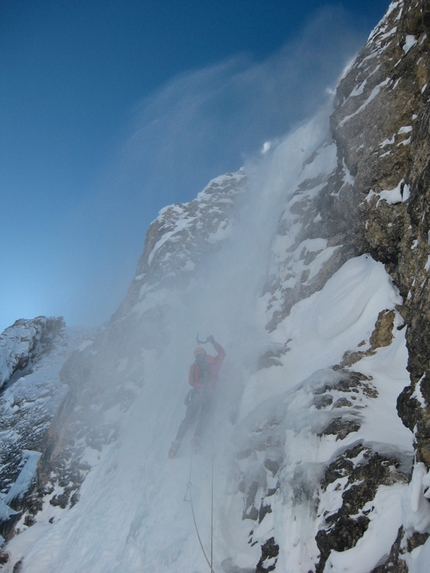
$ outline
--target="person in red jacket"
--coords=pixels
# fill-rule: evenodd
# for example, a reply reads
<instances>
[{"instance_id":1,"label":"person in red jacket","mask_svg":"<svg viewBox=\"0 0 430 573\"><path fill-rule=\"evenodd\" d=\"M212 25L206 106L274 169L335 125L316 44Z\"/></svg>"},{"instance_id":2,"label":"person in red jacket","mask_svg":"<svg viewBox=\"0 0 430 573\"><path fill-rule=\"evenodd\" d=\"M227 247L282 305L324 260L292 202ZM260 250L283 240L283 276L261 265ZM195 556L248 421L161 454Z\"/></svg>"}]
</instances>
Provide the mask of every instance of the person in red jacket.
<instances>
[{"instance_id":1,"label":"person in red jacket","mask_svg":"<svg viewBox=\"0 0 430 573\"><path fill-rule=\"evenodd\" d=\"M212 335L207 339L213 346L217 353L215 356L208 355L203 347L199 347L194 351L195 361L190 367L189 376L189 383L193 387L187 395L185 402L187 409L185 417L180 426L175 440L169 452L169 457L174 458L181 444L183 438L195 419L198 418L192 442L194 454L200 450L200 440L207 421L212 402L213 394L217 384L219 371L226 354L221 345L215 341Z\"/></svg>"}]
</instances>

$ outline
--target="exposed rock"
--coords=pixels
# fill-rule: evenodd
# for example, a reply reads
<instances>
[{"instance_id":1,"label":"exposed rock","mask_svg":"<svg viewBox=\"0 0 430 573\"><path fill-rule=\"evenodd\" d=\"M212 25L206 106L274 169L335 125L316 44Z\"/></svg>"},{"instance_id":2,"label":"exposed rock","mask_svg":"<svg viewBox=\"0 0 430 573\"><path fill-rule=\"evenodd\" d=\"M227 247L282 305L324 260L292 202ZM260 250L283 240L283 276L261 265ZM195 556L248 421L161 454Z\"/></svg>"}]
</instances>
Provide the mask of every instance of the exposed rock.
<instances>
[{"instance_id":1,"label":"exposed rock","mask_svg":"<svg viewBox=\"0 0 430 573\"><path fill-rule=\"evenodd\" d=\"M336 440L343 440L346 436L352 432L356 432L360 429L361 425L360 420L350 420L338 417L332 420L329 424L318 436L327 435L336 435Z\"/></svg>"},{"instance_id":2,"label":"exposed rock","mask_svg":"<svg viewBox=\"0 0 430 573\"><path fill-rule=\"evenodd\" d=\"M274 312L267 328L271 331L290 311L295 302L321 288L334 272L351 256L366 253L385 264L405 301L402 314L406 320L412 390L405 390L398 403L399 414L410 429L416 427L418 459L430 466L430 434L427 409L415 397L415 388L418 383L425 405L430 404L430 357L428 350L430 343L430 284L428 279L430 250L428 236L430 225L428 213L430 169L430 109L428 105L429 66L429 3L405 0L392 3L386 16L375 30L341 81L336 94L334 111L331 117L332 135L337 147L337 167L316 179L304 181L297 191L298 200L290 214L282 216L278 232L280 236L287 232L296 238L267 288L271 295L268 306ZM310 282L305 274L299 277L288 276L289 260L298 256L303 258L304 269L309 261L303 248L307 240L325 239L334 252ZM391 316L381 317L381 322L371 341L371 349L346 353L342 366L352 365L374 349L388 343ZM321 182L326 186L313 199L312 191ZM294 224L301 228L295 235ZM294 286L284 287L294 281Z\"/></svg>"},{"instance_id":3,"label":"exposed rock","mask_svg":"<svg viewBox=\"0 0 430 573\"><path fill-rule=\"evenodd\" d=\"M375 352L379 348L388 346L392 343L393 339L393 333L395 314L393 310L389 311L385 310L380 312L375 328L370 338L370 343L371 351Z\"/></svg>"},{"instance_id":4,"label":"exposed rock","mask_svg":"<svg viewBox=\"0 0 430 573\"><path fill-rule=\"evenodd\" d=\"M326 491L330 485L332 490L335 483L342 484L341 506L334 514L325 514L323 524L318 532L316 539L320 553L320 558L316 568L316 573L323 573L326 562L332 550L341 552L354 547L367 529L370 520L368 516L373 508L366 508L366 504L374 499L378 488L382 485L390 485L401 482L406 483L410 476L400 469L400 463L398 459L374 452L369 448L362 445L358 445L351 449L347 450L329 464L321 481L322 492Z\"/></svg>"},{"instance_id":5,"label":"exposed rock","mask_svg":"<svg viewBox=\"0 0 430 573\"><path fill-rule=\"evenodd\" d=\"M371 379L359 372L351 372L336 366L330 374L326 371L313 379L310 388L304 384L301 390L295 388L293 395L305 410L313 407L323 414L320 427L314 422L308 427L309 418L300 414L294 403L284 398L282 407L279 402L266 412L263 423L256 423L249 429L249 443L251 447L237 455L242 471L238 473L238 490L244 493L244 506L243 519L253 520L257 528L274 511L273 504L280 490L285 497L288 490L294 506L306 505L321 521L316 539L320 555L315 571L322 573L331 550L342 551L352 548L367 530L370 511L367 506L374 497L380 485L390 485L408 482L410 467L393 455L380 454L371 447L360 443L348 449L341 445L360 429L362 413L368 402L379 398ZM285 435L292 426L295 433L299 432L295 417L302 421L304 432L314 432L322 440L331 440L334 435L340 452L326 465L318 468L314 463L309 472L303 464L294 468L292 461L285 459ZM332 489L339 489L340 507L330 513L319 508L324 507L324 492L330 499ZM259 562L260 571L270 570L276 561L262 557ZM249 544L254 545L258 540L254 532L250 536ZM267 548L276 545L274 539L269 538ZM305 395L309 392L308 402L299 396L302 391Z\"/></svg>"},{"instance_id":6,"label":"exposed rock","mask_svg":"<svg viewBox=\"0 0 430 573\"><path fill-rule=\"evenodd\" d=\"M392 343L393 337L393 332L395 316L395 312L393 311L384 310L380 312L374 330L371 335L369 341L369 347L367 350L359 351L346 351L340 366L343 368L349 366L351 366L359 361L364 357L373 355L378 348L388 346ZM366 345L366 341L363 341L362 346Z\"/></svg>"},{"instance_id":7,"label":"exposed rock","mask_svg":"<svg viewBox=\"0 0 430 573\"><path fill-rule=\"evenodd\" d=\"M42 316L31 320L22 319L18 320L10 327L4 330L0 337L0 388L10 381L13 374L22 375L26 368L30 368L32 363L38 360L42 354L49 351L53 341L60 330L66 326L62 317L56 318L47 318Z\"/></svg>"},{"instance_id":8,"label":"exposed rock","mask_svg":"<svg viewBox=\"0 0 430 573\"><path fill-rule=\"evenodd\" d=\"M411 552L418 547L423 546L430 536L430 534L426 532L427 533L414 532L412 536L411 537L407 539L407 548L408 552Z\"/></svg>"},{"instance_id":9,"label":"exposed rock","mask_svg":"<svg viewBox=\"0 0 430 573\"><path fill-rule=\"evenodd\" d=\"M243 171L233 172L212 180L196 199L184 204L174 204L163 209L156 220L151 224L146 235L143 255L138 259L135 277L131 284L127 295L117 312L111 318L116 320L127 313L141 299L142 291L147 292L153 289L155 285L169 286L187 283L192 275L206 257L217 250L222 242L229 238L234 214L238 207L246 190L247 179Z\"/></svg>"},{"instance_id":10,"label":"exposed rock","mask_svg":"<svg viewBox=\"0 0 430 573\"><path fill-rule=\"evenodd\" d=\"M266 541L264 545L261 546L261 550L262 554L260 559L257 565L256 573L267 573L271 571L275 570L276 566L277 559L276 559L279 553L279 547L276 543L273 537Z\"/></svg>"},{"instance_id":11,"label":"exposed rock","mask_svg":"<svg viewBox=\"0 0 430 573\"><path fill-rule=\"evenodd\" d=\"M267 329L273 330L297 301L320 289L345 260L354 255L369 253L376 260L384 263L405 301L401 310L407 326L407 338L412 386L404 391L398 402L399 414L407 427L416 429L417 458L430 466L430 373L430 283L428 279L430 250L428 236L430 229L429 215L430 145L430 109L428 105L429 63L428 3L405 0L392 3L386 16L375 30L341 81L336 94L334 111L331 117L332 134L337 150L337 166L317 179L304 181L297 191L298 198L289 214L282 216L278 231L280 236L288 232L294 239L266 290L272 294L267 306L273 313ZM288 274L289 260L302 257L304 270L309 263L309 252L303 249L307 240L326 240L327 247L335 247L334 252L310 282L305 272L299 278ZM367 350L347 352L341 366L350 366L382 346L389 344L393 325L393 312L380 316ZM320 183L326 184L321 192L312 197L312 191ZM418 384L422 402L415 397ZM294 225L300 226L300 231L295 234Z\"/></svg>"},{"instance_id":12,"label":"exposed rock","mask_svg":"<svg viewBox=\"0 0 430 573\"><path fill-rule=\"evenodd\" d=\"M406 319L410 369L413 389L419 382L423 396L426 388L426 373L430 368L428 349L430 338L428 266L430 251L428 239L429 171L430 148L429 127L429 112L427 89L429 74L429 40L427 34L428 7L426 3L405 0L393 3L386 17L376 29L339 86L336 97L335 110L331 118L333 134L340 151L339 160L354 178L353 186L340 189L334 203L352 203L354 238L361 252L369 252L376 259L385 264L405 300L404 315ZM430 466L430 444L426 409L415 399L409 400L414 393L406 390L398 403L399 414L409 428L417 426L416 441L418 459ZM334 210L337 218L342 209L336 205Z\"/></svg>"},{"instance_id":13,"label":"exposed rock","mask_svg":"<svg viewBox=\"0 0 430 573\"><path fill-rule=\"evenodd\" d=\"M405 553L403 545L404 537L404 533L403 528L400 528L397 538L391 549L390 554L387 559L385 563L380 565L371 571L371 573L408 573L409 571L406 563L402 557Z\"/></svg>"},{"instance_id":14,"label":"exposed rock","mask_svg":"<svg viewBox=\"0 0 430 573\"><path fill-rule=\"evenodd\" d=\"M23 562L22 560L18 560L20 561L16 562L13 568L13 573L20 573L22 570Z\"/></svg>"},{"instance_id":15,"label":"exposed rock","mask_svg":"<svg viewBox=\"0 0 430 573\"><path fill-rule=\"evenodd\" d=\"M66 387L60 380L59 372L64 361L81 340L84 333L79 329L66 329L62 318L51 318L39 317L33 320L20 320L4 331L2 337L4 365L14 373L6 380L0 394L0 429L2 440L2 446L0 454L0 466L2 517L0 524L0 534L7 539L13 534L13 529L21 518L26 504L34 508L30 495L36 479L36 465L42 450L46 433L58 407L66 392ZM24 481L21 477L20 486L16 485L21 475L29 476ZM26 526L31 525L27 518ZM4 354L7 348L9 355Z\"/></svg>"},{"instance_id":16,"label":"exposed rock","mask_svg":"<svg viewBox=\"0 0 430 573\"><path fill-rule=\"evenodd\" d=\"M258 362L258 369L269 368L272 366L281 365L282 363L280 360L281 356L288 352L288 340L284 347L272 350L267 350L264 354L259 357Z\"/></svg>"}]
</instances>

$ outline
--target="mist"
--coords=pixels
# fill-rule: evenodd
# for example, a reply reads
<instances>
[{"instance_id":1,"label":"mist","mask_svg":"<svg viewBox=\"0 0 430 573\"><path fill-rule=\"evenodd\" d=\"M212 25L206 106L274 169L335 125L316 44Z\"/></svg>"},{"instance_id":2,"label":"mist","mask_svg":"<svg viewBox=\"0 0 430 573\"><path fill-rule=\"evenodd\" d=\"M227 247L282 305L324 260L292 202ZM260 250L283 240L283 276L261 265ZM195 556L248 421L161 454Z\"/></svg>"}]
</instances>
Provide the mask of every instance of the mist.
<instances>
[{"instance_id":1,"label":"mist","mask_svg":"<svg viewBox=\"0 0 430 573\"><path fill-rule=\"evenodd\" d=\"M99 324L108 320L119 304L133 275L136 261L141 254L146 230L161 208L172 203L190 201L212 178L229 171L235 171L259 152L266 141L276 139L317 111L330 97L329 93L346 64L365 38L345 10L329 7L320 11L292 41L263 61L256 61L251 54L240 54L202 69L192 70L175 77L158 91L136 104L124 126L117 152L100 171L91 193L71 211L63 232L74 237L72 253L68 246L69 271L62 263L57 292L68 292L66 301L57 294L48 304L46 312L63 314L68 324ZM63 281L67 281L67 290L62 287Z\"/></svg>"},{"instance_id":2,"label":"mist","mask_svg":"<svg viewBox=\"0 0 430 573\"><path fill-rule=\"evenodd\" d=\"M344 67L363 41L363 35L355 29L345 10L329 7L320 11L294 39L263 61L255 61L250 54L239 54L225 61L179 75L159 91L142 101L136 108L129 135L121 153L118 175L136 196L143 195L150 201L149 205L161 208L173 197L182 202L192 199L212 178L228 171L236 171L246 159L258 152L264 142L285 134L294 125L314 114L327 98L327 88L333 87ZM153 191L151 195L144 192L147 188Z\"/></svg>"}]
</instances>

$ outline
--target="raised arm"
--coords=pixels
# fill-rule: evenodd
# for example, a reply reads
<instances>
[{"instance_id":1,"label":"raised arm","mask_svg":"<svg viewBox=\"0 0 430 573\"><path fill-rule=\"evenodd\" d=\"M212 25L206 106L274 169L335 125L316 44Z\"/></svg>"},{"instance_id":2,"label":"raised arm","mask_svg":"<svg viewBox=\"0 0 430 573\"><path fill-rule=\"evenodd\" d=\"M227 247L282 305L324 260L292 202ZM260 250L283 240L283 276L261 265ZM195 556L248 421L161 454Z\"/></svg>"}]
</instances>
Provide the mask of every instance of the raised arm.
<instances>
[{"instance_id":1,"label":"raised arm","mask_svg":"<svg viewBox=\"0 0 430 573\"><path fill-rule=\"evenodd\" d=\"M212 343L212 344L217 353L217 354L213 359L211 366L213 376L214 374L215 376L218 372L226 355L226 352L220 344L214 340L213 336L210 336L207 340Z\"/></svg>"}]
</instances>

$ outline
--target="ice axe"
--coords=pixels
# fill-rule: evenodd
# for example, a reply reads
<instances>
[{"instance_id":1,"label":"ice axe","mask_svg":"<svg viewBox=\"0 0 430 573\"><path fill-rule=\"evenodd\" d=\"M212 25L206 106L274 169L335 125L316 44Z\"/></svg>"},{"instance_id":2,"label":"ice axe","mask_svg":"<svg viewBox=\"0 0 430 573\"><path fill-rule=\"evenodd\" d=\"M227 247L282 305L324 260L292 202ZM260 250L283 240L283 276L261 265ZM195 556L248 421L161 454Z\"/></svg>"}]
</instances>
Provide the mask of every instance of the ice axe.
<instances>
[{"instance_id":1,"label":"ice axe","mask_svg":"<svg viewBox=\"0 0 430 573\"><path fill-rule=\"evenodd\" d=\"M199 336L199 332L198 331L196 339L198 344L205 344L212 341L214 336L210 335L205 339L207 340L200 340Z\"/></svg>"}]
</instances>

